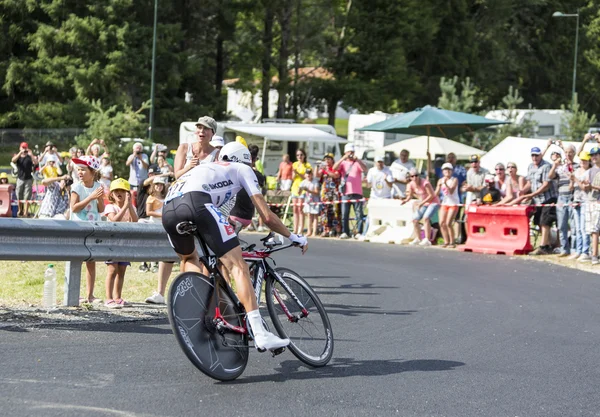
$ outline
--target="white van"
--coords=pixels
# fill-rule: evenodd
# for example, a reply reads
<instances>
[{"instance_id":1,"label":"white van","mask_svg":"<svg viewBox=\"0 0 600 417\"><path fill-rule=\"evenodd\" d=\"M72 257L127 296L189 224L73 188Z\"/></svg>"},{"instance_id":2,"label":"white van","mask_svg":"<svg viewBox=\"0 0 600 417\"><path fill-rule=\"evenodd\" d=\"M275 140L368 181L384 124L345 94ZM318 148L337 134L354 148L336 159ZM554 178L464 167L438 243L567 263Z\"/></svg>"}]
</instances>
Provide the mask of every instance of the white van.
<instances>
[{"instance_id":1,"label":"white van","mask_svg":"<svg viewBox=\"0 0 600 417\"><path fill-rule=\"evenodd\" d=\"M217 135L223 136L225 143L235 141L236 136L242 136L248 144L256 144L260 150L259 157L263 162L266 175L276 175L283 154L289 154L291 160L295 162L295 153L297 149L304 149L309 163L314 166L318 165L327 153L333 153L337 161L342 155L340 147L347 143L346 139L337 136L334 128L329 125L288 123L256 123L218 122ZM196 122L183 122L180 126L180 143L188 143L195 140L194 134Z\"/></svg>"}]
</instances>

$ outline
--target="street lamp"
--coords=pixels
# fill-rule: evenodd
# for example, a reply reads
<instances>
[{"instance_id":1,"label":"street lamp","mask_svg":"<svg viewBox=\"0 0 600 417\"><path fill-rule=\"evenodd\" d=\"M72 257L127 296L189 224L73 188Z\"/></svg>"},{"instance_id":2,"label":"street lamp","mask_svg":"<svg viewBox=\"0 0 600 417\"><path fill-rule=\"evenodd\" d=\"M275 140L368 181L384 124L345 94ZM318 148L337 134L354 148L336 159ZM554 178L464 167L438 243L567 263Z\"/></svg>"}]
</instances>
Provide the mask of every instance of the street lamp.
<instances>
[{"instance_id":1,"label":"street lamp","mask_svg":"<svg viewBox=\"0 0 600 417\"><path fill-rule=\"evenodd\" d=\"M155 77L156 55L156 48L157 26L157 18L158 0L155 0L154 5L154 17L153 34L152 57L151 82L151 103L149 119L149 127L148 138L152 142L154 118L155 96Z\"/></svg>"},{"instance_id":2,"label":"street lamp","mask_svg":"<svg viewBox=\"0 0 600 417\"><path fill-rule=\"evenodd\" d=\"M577 62L578 42L579 20L579 8L576 13L572 14L566 14L558 11L553 13L552 17L556 18L571 17L576 17L576 30L575 45L574 62L573 74L572 97L572 105L574 109L576 97L576 78Z\"/></svg>"}]
</instances>

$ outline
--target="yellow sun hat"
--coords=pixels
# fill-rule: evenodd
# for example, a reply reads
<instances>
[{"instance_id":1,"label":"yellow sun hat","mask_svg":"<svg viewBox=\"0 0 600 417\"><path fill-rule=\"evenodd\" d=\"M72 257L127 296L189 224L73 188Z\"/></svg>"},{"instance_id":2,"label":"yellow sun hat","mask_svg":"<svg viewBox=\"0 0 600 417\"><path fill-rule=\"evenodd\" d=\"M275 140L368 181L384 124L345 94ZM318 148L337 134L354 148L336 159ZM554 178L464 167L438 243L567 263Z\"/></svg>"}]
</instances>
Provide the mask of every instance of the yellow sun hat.
<instances>
[{"instance_id":1,"label":"yellow sun hat","mask_svg":"<svg viewBox=\"0 0 600 417\"><path fill-rule=\"evenodd\" d=\"M110 185L110 192L111 192L115 190L121 190L130 191L130 185L128 181L122 178L118 178L114 180L113 180Z\"/></svg>"},{"instance_id":2,"label":"yellow sun hat","mask_svg":"<svg viewBox=\"0 0 600 417\"><path fill-rule=\"evenodd\" d=\"M241 144L247 148L248 148L247 142L246 141L243 137L239 136L236 136L236 142L237 142Z\"/></svg>"}]
</instances>

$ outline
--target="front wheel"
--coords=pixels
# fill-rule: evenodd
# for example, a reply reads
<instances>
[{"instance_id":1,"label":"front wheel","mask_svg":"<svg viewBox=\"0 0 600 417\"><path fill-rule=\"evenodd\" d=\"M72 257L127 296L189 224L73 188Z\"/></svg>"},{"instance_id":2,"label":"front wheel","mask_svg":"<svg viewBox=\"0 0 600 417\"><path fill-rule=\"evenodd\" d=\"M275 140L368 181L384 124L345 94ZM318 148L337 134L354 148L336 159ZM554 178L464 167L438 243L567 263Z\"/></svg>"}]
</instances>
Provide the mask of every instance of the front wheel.
<instances>
[{"instance_id":1,"label":"front wheel","mask_svg":"<svg viewBox=\"0 0 600 417\"><path fill-rule=\"evenodd\" d=\"M267 307L274 326L281 337L290 339L289 349L301 361L313 367L325 366L330 360L333 354L334 341L331 325L326 311L318 297L306 281L293 271L286 268L276 268L275 271L283 283L275 277L268 277L265 290ZM299 303L295 300L294 296L298 299Z\"/></svg>"},{"instance_id":2,"label":"front wheel","mask_svg":"<svg viewBox=\"0 0 600 417\"><path fill-rule=\"evenodd\" d=\"M220 332L216 329L213 320L216 308L213 295L214 289L214 283L202 274L194 272L186 272L177 276L171 284L168 299L168 312L170 324L180 346L190 361L201 371L209 377L222 381L233 380L242 374L246 366L248 358L248 342L247 335L230 331ZM233 325L243 327L243 312L224 287L219 290L219 305L221 313L225 320Z\"/></svg>"}]
</instances>

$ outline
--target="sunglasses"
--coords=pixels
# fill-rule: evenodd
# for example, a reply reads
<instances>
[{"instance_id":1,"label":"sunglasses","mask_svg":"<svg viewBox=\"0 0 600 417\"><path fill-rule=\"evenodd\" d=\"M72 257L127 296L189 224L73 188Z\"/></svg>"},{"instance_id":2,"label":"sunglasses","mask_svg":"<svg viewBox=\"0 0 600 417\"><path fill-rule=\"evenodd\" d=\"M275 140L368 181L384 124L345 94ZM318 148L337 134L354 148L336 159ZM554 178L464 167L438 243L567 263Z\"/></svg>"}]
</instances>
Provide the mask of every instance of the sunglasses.
<instances>
[{"instance_id":1,"label":"sunglasses","mask_svg":"<svg viewBox=\"0 0 600 417\"><path fill-rule=\"evenodd\" d=\"M531 157L539 157L542 155L538 154L531 154Z\"/></svg>"},{"instance_id":2,"label":"sunglasses","mask_svg":"<svg viewBox=\"0 0 600 417\"><path fill-rule=\"evenodd\" d=\"M503 171L506 169L502 168L495 168L496 171Z\"/></svg>"},{"instance_id":3,"label":"sunglasses","mask_svg":"<svg viewBox=\"0 0 600 417\"><path fill-rule=\"evenodd\" d=\"M516 166L509 166L506 168L511 169L513 168L516 169Z\"/></svg>"},{"instance_id":4,"label":"sunglasses","mask_svg":"<svg viewBox=\"0 0 600 417\"><path fill-rule=\"evenodd\" d=\"M478 163L481 161L476 160L475 161L471 161L471 163L476 164L474 163Z\"/></svg>"},{"instance_id":5,"label":"sunglasses","mask_svg":"<svg viewBox=\"0 0 600 417\"><path fill-rule=\"evenodd\" d=\"M410 178L414 178L419 176L418 175L410 175Z\"/></svg>"}]
</instances>

